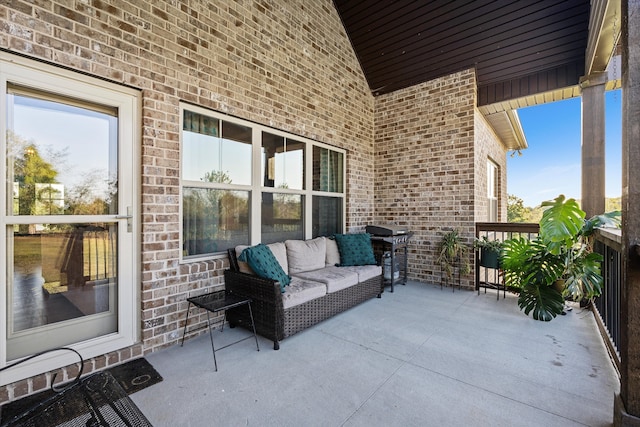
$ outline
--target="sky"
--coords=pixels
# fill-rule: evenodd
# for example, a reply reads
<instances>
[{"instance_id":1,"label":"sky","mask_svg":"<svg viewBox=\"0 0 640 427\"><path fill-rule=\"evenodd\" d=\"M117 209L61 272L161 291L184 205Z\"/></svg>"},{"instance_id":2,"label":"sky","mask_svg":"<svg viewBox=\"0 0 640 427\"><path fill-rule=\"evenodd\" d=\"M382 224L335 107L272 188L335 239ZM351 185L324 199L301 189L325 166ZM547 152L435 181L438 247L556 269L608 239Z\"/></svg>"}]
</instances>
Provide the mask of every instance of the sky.
<instances>
[{"instance_id":1,"label":"sky","mask_svg":"<svg viewBox=\"0 0 640 427\"><path fill-rule=\"evenodd\" d=\"M46 160L51 162L58 173L56 181L65 185L65 192L87 181L88 177L95 176L102 179L90 181L94 192L103 198L108 191L109 172L114 170L117 165L111 163L115 160L110 158L110 135L115 134L109 127L114 126L115 120L112 116L87 109L68 106L64 104L25 97L16 97L11 124L14 132L23 139L35 143L40 153ZM53 161L49 152L61 154L61 157Z\"/></svg>"},{"instance_id":2,"label":"sky","mask_svg":"<svg viewBox=\"0 0 640 427\"><path fill-rule=\"evenodd\" d=\"M581 97L520 109L518 113L528 145L528 149L522 150L521 155L509 153L507 157L507 193L522 198L525 206L534 207L546 200L551 200L563 193L566 197L581 198ZM608 198L621 197L621 92L617 90L605 93L605 193Z\"/></svg>"}]
</instances>

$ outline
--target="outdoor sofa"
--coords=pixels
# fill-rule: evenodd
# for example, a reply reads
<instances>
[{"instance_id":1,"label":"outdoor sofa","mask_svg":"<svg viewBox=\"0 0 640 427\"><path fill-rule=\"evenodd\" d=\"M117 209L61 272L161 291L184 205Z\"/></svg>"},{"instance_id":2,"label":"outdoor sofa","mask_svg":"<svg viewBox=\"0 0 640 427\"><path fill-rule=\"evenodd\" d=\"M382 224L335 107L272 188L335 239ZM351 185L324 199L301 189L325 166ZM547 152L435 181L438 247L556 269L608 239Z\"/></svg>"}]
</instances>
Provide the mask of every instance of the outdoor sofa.
<instances>
[{"instance_id":1,"label":"outdoor sofa","mask_svg":"<svg viewBox=\"0 0 640 427\"><path fill-rule=\"evenodd\" d=\"M371 246L370 234L339 234L332 238L320 237L309 240L290 240L266 245L260 244L252 247L240 246L229 250L230 268L225 271L226 292L250 298L256 332L274 342L274 349L278 351L281 340L376 296L380 297L383 290L382 268L377 265ZM227 319L232 327L238 325L250 328L249 311L238 308L227 311Z\"/></svg>"}]
</instances>

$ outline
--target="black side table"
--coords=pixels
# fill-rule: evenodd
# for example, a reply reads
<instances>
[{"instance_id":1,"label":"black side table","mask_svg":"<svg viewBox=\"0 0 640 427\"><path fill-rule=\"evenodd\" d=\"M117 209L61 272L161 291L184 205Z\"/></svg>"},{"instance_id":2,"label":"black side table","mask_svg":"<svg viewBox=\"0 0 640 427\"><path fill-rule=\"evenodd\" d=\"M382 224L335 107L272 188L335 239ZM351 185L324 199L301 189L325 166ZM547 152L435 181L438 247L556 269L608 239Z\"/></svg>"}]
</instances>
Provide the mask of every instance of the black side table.
<instances>
[{"instance_id":1,"label":"black side table","mask_svg":"<svg viewBox=\"0 0 640 427\"><path fill-rule=\"evenodd\" d=\"M250 336L244 338L226 345L216 350L214 344L210 318L210 313L216 313L221 311L225 311L224 317L221 330L223 330L226 319L226 310L243 305L247 305L249 311L254 338L256 343L257 351L259 351L259 347L253 318L251 308L251 299L242 297L232 294L228 294L224 291L218 291L186 299L189 303L181 345L183 347L191 304L206 310L207 314L207 320L213 353L215 370L217 372L216 352L232 345L251 338Z\"/></svg>"}]
</instances>

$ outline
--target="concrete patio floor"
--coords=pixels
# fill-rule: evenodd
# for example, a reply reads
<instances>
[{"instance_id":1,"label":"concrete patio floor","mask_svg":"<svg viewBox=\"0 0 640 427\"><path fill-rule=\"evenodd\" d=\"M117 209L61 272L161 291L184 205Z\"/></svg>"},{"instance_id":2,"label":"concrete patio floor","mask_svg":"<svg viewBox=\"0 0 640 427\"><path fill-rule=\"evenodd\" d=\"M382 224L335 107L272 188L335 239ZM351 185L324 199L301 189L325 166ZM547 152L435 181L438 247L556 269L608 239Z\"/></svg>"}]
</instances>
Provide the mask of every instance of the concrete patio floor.
<instances>
[{"instance_id":1,"label":"concrete patio floor","mask_svg":"<svg viewBox=\"0 0 640 427\"><path fill-rule=\"evenodd\" d=\"M135 393L131 398L155 426L517 426L612 426L614 393L619 390L618 378L599 335L592 312L575 307L567 314L547 323L536 321L520 312L513 294L496 302L495 290L485 294L413 282L367 302L283 341L279 351L274 351L270 341L259 337L260 351L256 351L254 339L246 340L217 352L218 372L214 372L210 340L206 334L165 350L147 355L147 359L164 378L162 382ZM226 329L213 333L217 347L247 335L246 329Z\"/></svg>"}]
</instances>

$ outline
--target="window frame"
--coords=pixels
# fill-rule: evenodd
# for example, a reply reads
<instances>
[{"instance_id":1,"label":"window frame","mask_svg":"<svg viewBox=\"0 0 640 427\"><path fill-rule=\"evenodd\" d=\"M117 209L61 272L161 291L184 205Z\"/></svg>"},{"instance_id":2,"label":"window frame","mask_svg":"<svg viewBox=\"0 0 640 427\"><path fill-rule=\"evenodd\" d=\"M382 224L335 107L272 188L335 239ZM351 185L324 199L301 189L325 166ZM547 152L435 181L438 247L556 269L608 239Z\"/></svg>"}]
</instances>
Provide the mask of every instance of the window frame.
<instances>
[{"instance_id":1,"label":"window frame","mask_svg":"<svg viewBox=\"0 0 640 427\"><path fill-rule=\"evenodd\" d=\"M337 197L342 199L342 205L341 232L344 232L346 223L346 177L347 151L337 147L295 134L189 103L181 102L179 106L180 152L180 191L179 198L180 234L180 245L184 243L184 229L183 225L184 215L183 196L185 187L226 190L249 191L249 245L261 244L262 228L262 193L302 195L303 208L303 229L304 239L311 239L313 232L313 196ZM183 139L184 110L205 115L216 119L252 128L252 134L251 185L204 182L183 179L184 150ZM303 167L304 175L303 189L294 189L271 187L265 187L262 182L262 136L263 132L304 143L304 163ZM334 192L313 190L313 147L319 147L337 152L342 154L342 192ZM188 256L180 249L180 264L223 258L227 256L226 251Z\"/></svg>"},{"instance_id":2,"label":"window frame","mask_svg":"<svg viewBox=\"0 0 640 427\"><path fill-rule=\"evenodd\" d=\"M498 222L499 218L498 212L499 206L499 168L498 164L489 158L487 162L487 222Z\"/></svg>"}]
</instances>

